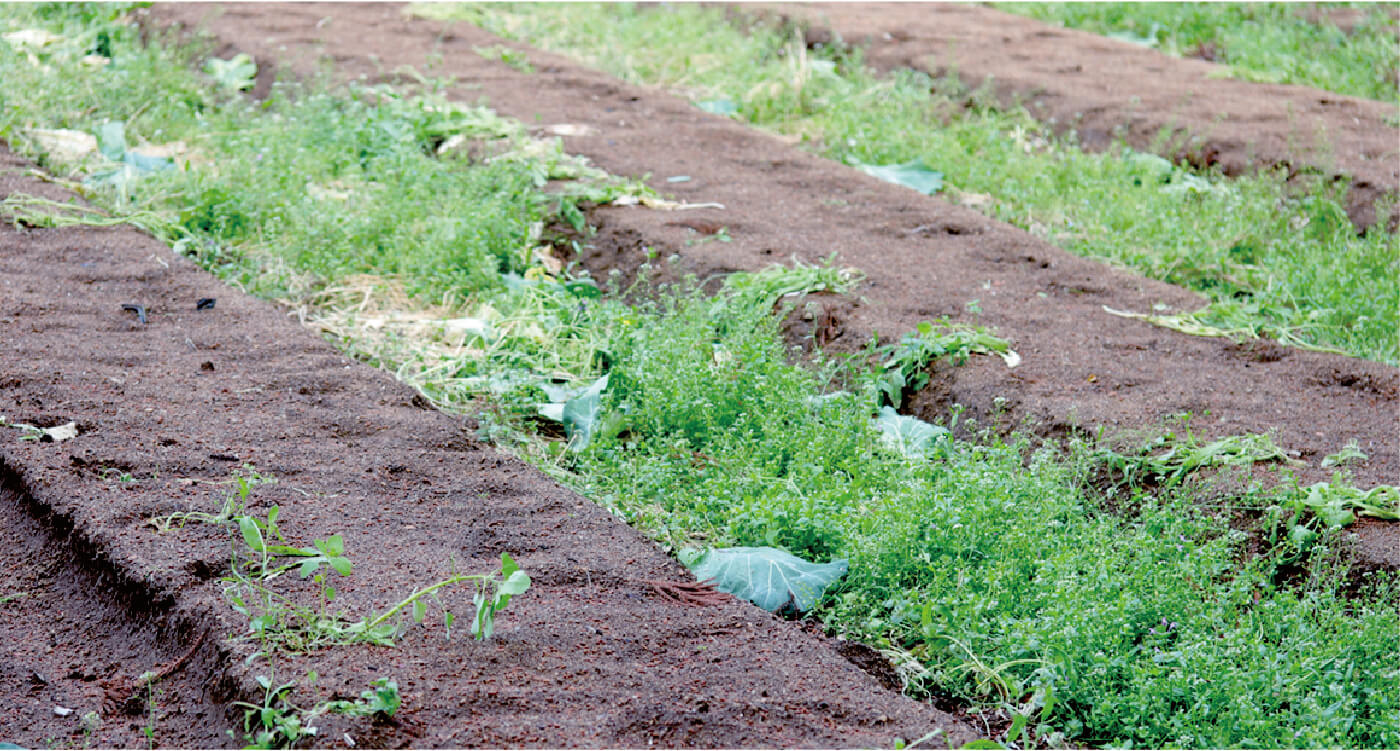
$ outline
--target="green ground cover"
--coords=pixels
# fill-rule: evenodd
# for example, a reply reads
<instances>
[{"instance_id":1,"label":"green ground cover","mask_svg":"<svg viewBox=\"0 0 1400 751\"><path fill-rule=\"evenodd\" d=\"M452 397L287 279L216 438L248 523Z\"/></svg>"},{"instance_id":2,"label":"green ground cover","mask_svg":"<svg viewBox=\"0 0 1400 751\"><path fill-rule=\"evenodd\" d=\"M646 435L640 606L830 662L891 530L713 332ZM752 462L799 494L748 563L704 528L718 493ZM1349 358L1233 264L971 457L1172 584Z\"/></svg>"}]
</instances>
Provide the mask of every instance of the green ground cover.
<instances>
[{"instance_id":1,"label":"green ground cover","mask_svg":"<svg viewBox=\"0 0 1400 751\"><path fill-rule=\"evenodd\" d=\"M770 309L787 290L849 284L849 276L828 268L738 276L712 296L690 285L637 292L629 305L610 283L552 267L543 252L549 222L581 219L574 204L642 190L628 180L605 175L486 110L448 104L430 81L416 91L279 85L265 104L242 98L237 60L206 67L206 52L166 43L144 46L114 8L86 6L4 6L0 21L14 31L42 28L58 37L33 51L0 42L0 137L61 176L89 177L85 190L110 219L11 196L0 212L29 224L134 220L232 282L301 307L353 353L397 373L444 407L481 414L484 435L517 451L669 546L775 545L810 560L849 559L849 572L813 611L829 628L864 638L896 657L913 692L939 690L1020 719L1009 739L1020 743L1219 747L1400 746L1400 636L1393 622L1400 598L1391 575L1369 576L1344 594L1345 535L1299 505L1292 491L1243 491L1209 504L1196 483L1124 481L1108 496L1087 485L1105 467L1102 448L1038 446L1026 439L958 441L931 427L898 423L906 437L891 441L888 380L910 352L946 352L944 327L932 326L883 358L793 362ZM36 132L63 129L103 136L100 153L64 160ZM1246 532L1232 529L1219 504L1247 510L1263 552L1250 555ZM143 146L178 144L178 165L164 169L140 156ZM459 135L499 156L482 164L444 148ZM566 195L542 192L552 176L567 182ZM108 62L83 63L83 55L100 46ZM111 122L125 124L119 149Z\"/></svg>"},{"instance_id":2,"label":"green ground cover","mask_svg":"<svg viewBox=\"0 0 1400 751\"><path fill-rule=\"evenodd\" d=\"M1124 148L1101 154L1085 153L1021 111L1004 111L952 80L935 80L910 70L883 77L862 65L859 50L838 48L810 51L789 30L715 9L678 5L659 10L631 6L548 5L416 6L416 11L434 17L467 19L500 34L563 53L632 82L663 85L687 95L699 105L798 139L817 153L852 164L902 164L918 160L942 174L945 192L952 198L1081 254L1106 260L1201 292L1215 302L1191 317L1195 324L1267 334L1286 342L1328 348L1392 364L1400 364L1400 242L1380 229L1358 238L1338 201L1337 186L1316 183L1301 193L1273 175L1227 180Z\"/></svg>"},{"instance_id":3,"label":"green ground cover","mask_svg":"<svg viewBox=\"0 0 1400 751\"><path fill-rule=\"evenodd\" d=\"M1297 84L1400 105L1400 25L1391 7L1383 3L997 3L992 7L1051 23L1111 36L1155 48L1175 56L1208 54L1215 62L1228 66L1232 76L1254 81ZM1344 31L1335 21L1339 12L1353 17Z\"/></svg>"}]
</instances>

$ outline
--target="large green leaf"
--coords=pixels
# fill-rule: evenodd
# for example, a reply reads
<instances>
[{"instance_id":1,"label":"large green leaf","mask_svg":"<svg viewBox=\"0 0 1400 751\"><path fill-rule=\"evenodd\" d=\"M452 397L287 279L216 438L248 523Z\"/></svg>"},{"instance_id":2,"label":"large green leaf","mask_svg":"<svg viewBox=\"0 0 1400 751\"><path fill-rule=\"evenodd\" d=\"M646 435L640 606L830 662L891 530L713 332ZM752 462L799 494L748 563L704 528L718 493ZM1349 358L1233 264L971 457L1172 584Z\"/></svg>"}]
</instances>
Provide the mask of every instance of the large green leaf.
<instances>
[{"instance_id":1,"label":"large green leaf","mask_svg":"<svg viewBox=\"0 0 1400 751\"><path fill-rule=\"evenodd\" d=\"M875 423L884 444L907 458L926 458L938 440L946 437L950 431L940 426L936 426L914 417L898 413L893 407L883 406Z\"/></svg>"},{"instance_id":2,"label":"large green leaf","mask_svg":"<svg viewBox=\"0 0 1400 751\"><path fill-rule=\"evenodd\" d=\"M599 427L603 417L602 394L607 388L609 376L604 375L582 390L544 382L540 386L550 399L550 403L538 405L537 410L540 415L563 424L572 450L581 451L588 446Z\"/></svg>"},{"instance_id":3,"label":"large green leaf","mask_svg":"<svg viewBox=\"0 0 1400 751\"><path fill-rule=\"evenodd\" d=\"M878 165L866 164L856 161L851 164L868 174L888 182L896 183L930 195L940 190L943 185L943 173L929 168L920 158L906 163L890 165Z\"/></svg>"},{"instance_id":4,"label":"large green leaf","mask_svg":"<svg viewBox=\"0 0 1400 751\"><path fill-rule=\"evenodd\" d=\"M602 411L602 394L607 388L609 376L605 375L598 379L580 394L566 402L562 414L562 421L575 450L582 450L587 447L598 424Z\"/></svg>"},{"instance_id":5,"label":"large green leaf","mask_svg":"<svg viewBox=\"0 0 1400 751\"><path fill-rule=\"evenodd\" d=\"M811 563L782 550L770 547L715 548L705 552L691 551L681 559L701 581L714 580L717 589L749 600L769 611L776 611L789 604L799 611L811 610L828 586L846 573L849 564L843 558L824 564Z\"/></svg>"},{"instance_id":6,"label":"large green leaf","mask_svg":"<svg viewBox=\"0 0 1400 751\"><path fill-rule=\"evenodd\" d=\"M124 133L124 121L110 121L103 124L96 135L100 153L110 161L119 162L123 161L127 148Z\"/></svg>"},{"instance_id":7,"label":"large green leaf","mask_svg":"<svg viewBox=\"0 0 1400 751\"><path fill-rule=\"evenodd\" d=\"M205 71L219 84L234 91L245 91L252 88L256 81L257 66L254 60L246 53L240 53L227 60L212 58L206 61Z\"/></svg>"},{"instance_id":8,"label":"large green leaf","mask_svg":"<svg viewBox=\"0 0 1400 751\"><path fill-rule=\"evenodd\" d=\"M98 130L97 139L100 152L112 165L105 169L93 173L85 182L90 185L112 185L121 188L147 174L175 168L172 160L163 157L151 156L128 149L124 131L124 123L120 121L109 121Z\"/></svg>"},{"instance_id":9,"label":"large green leaf","mask_svg":"<svg viewBox=\"0 0 1400 751\"><path fill-rule=\"evenodd\" d=\"M695 102L696 106L702 110L709 113L730 116L736 115L738 111L738 104L732 100L726 99L712 99Z\"/></svg>"}]
</instances>

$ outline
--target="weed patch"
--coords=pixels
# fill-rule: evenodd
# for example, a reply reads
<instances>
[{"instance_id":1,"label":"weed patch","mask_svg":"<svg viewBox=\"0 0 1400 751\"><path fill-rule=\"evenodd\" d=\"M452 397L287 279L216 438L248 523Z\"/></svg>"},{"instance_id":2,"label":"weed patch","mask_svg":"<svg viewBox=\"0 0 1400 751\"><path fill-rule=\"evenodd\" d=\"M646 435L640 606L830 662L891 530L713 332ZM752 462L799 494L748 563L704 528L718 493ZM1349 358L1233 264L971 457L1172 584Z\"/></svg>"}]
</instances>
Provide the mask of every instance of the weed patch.
<instances>
[{"instance_id":1,"label":"weed patch","mask_svg":"<svg viewBox=\"0 0 1400 751\"><path fill-rule=\"evenodd\" d=\"M1091 155L1021 111L1000 111L956 81L905 70L882 77L863 65L860 51L835 44L811 51L791 29L701 7L415 5L415 12L433 17L465 19L499 34L568 54L630 82L671 87L705 107L790 137L832 159L913 179L918 190L945 190L985 214L1023 228L1076 254L1098 258L1204 293L1214 304L1192 315L1213 326L1247 326L1252 332L1393 364L1400 363L1400 288L1388 282L1400 275L1400 257L1394 235L1377 228L1358 238L1339 201L1341 187L1313 179L1301 191L1276 174L1226 179L1128 149ZM1290 14L1288 10L1230 9L1220 5L1198 13ZM1082 13L1128 13L1098 5ZM1168 12L1165 5L1141 13Z\"/></svg>"},{"instance_id":2,"label":"weed patch","mask_svg":"<svg viewBox=\"0 0 1400 751\"><path fill-rule=\"evenodd\" d=\"M1400 638L1395 629L1396 581L1383 573L1348 599L1339 589L1344 532L1320 524L1306 540L1291 530L1319 516L1280 505L1277 540L1258 556L1245 556L1245 535L1200 507L1189 484L1124 487L1138 513L1115 517L1081 490L1093 456L1086 448L1070 456L1020 437L969 442L896 420L887 407L891 369L908 381L935 359L1011 349L988 332L929 325L893 347L875 368L859 357L795 363L772 314L789 293L843 283L838 269L791 269L734 276L712 295L693 280L672 288L623 290L542 261L543 225L613 196L636 196L637 186L594 173L553 144L500 136L518 127L481 111L380 88L303 94L283 85L256 108L200 78L198 60L139 46L127 26L77 8L52 11L54 33L77 39L92 29L108 30L114 68L151 71L153 79L121 78L146 96L185 91L199 105L150 107L138 117L103 93L90 104L53 85L10 88L3 123L94 131L100 118L121 119L132 143L181 136L213 162L140 175L121 197L111 185L89 191L106 212L153 211L167 218L167 235L213 271L265 295L291 298L351 351L415 384L438 406L479 414L483 435L515 450L672 548L776 547L817 565L846 560L846 572L808 605L829 630L855 635L894 656L913 693L943 691L1009 718L1017 744L1173 746L1392 746L1400 744ZM258 517L236 504L207 517L166 518L165 527L205 521L228 528L233 547L227 590L265 654L393 639L402 619L424 617L436 587L477 586L475 632L485 637L496 611L523 583L508 558L494 575L453 576L415 591L387 610L357 618L334 612L334 582L352 570L343 540L330 535L307 546L288 544L275 508ZM828 112L828 102L891 99L919 118L928 116L927 81L873 81L868 92L842 78L857 57L778 56L786 36L759 50L738 38L707 36L705 11L684 8L672 30L679 53L651 59L690 70L688 85L729 91L740 115L758 120ZM248 743L293 744L328 713L388 713L397 705L386 681L354 700L303 707L271 669L260 705L246 707ZM1033 142L1012 142L1001 114L984 113L992 127L951 126L954 137L990 140L985 159L925 159L961 185ZM1268 454L1262 441L1143 453L1141 472L1176 477L1204 465ZM1059 153L1035 167L1054 177L1102 166L1110 184L1142 189L1118 163ZM872 132L833 148L872 164L908 163L916 154L879 153L891 134ZM577 30L609 41L615 12L636 35L659 14L589 10ZM735 50L756 54L753 69L772 78L726 89L701 77L730 69ZM110 75L52 55L42 62L105 93ZM0 72L47 82L27 59L0 52ZM314 605L287 594L294 573L305 576ZM1199 214L1210 192L1171 198ZM563 192L544 192L549 177L564 175L576 185ZM688 51L696 39L715 46L708 61ZM1171 195L1149 180L1143 201ZM623 64L639 64L628 45L617 46ZM22 8L25 23L43 23L40 11ZM246 170L259 159L286 169Z\"/></svg>"},{"instance_id":3,"label":"weed patch","mask_svg":"<svg viewBox=\"0 0 1400 751\"><path fill-rule=\"evenodd\" d=\"M1122 453L1102 444L1093 451L1093 460L1098 463L1123 486L1158 485L1177 486L1198 469L1213 467L1238 467L1270 462L1298 464L1297 460L1290 457L1265 434L1228 436L1202 445L1187 427L1184 436L1179 437L1173 432L1166 432L1134 450Z\"/></svg>"}]
</instances>

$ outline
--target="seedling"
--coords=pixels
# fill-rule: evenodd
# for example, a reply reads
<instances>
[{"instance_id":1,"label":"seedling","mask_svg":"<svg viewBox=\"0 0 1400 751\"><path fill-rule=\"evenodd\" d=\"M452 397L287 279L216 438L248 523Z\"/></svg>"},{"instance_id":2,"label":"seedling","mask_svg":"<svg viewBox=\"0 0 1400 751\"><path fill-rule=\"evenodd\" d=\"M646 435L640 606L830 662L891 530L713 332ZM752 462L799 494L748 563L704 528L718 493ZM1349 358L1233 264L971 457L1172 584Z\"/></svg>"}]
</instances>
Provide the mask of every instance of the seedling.
<instances>
[{"instance_id":1,"label":"seedling","mask_svg":"<svg viewBox=\"0 0 1400 751\"><path fill-rule=\"evenodd\" d=\"M507 47L503 45L484 46L473 47L473 51L482 57L489 60L494 59L504 63L519 72L528 74L536 72L533 66L530 62L525 52Z\"/></svg>"},{"instance_id":2,"label":"seedling","mask_svg":"<svg viewBox=\"0 0 1400 751\"><path fill-rule=\"evenodd\" d=\"M159 709L156 697L156 689L152 682L147 682L145 686L145 706L147 722L141 729L146 739L148 749L154 749L156 745L155 738L155 731L159 718Z\"/></svg>"},{"instance_id":3,"label":"seedling","mask_svg":"<svg viewBox=\"0 0 1400 751\"><path fill-rule=\"evenodd\" d=\"M245 465L241 471L235 473L231 479L211 484L234 484L233 492L227 494L219 511L214 513L196 511L176 512L147 519L147 523L156 529L159 534L182 528L189 522L204 524L227 525L232 523L235 518L243 515L247 500L253 488L259 485L276 483L276 478L260 474L250 465ZM277 511L273 510L270 514L274 521Z\"/></svg>"},{"instance_id":4,"label":"seedling","mask_svg":"<svg viewBox=\"0 0 1400 751\"><path fill-rule=\"evenodd\" d=\"M1361 451L1356 441L1352 440L1344 448L1337 452L1326 456L1321 462L1321 466L1325 468L1356 463L1364 463L1369 459L1368 455Z\"/></svg>"},{"instance_id":5,"label":"seedling","mask_svg":"<svg viewBox=\"0 0 1400 751\"><path fill-rule=\"evenodd\" d=\"M902 403L905 394L922 390L929 383L928 364L942 360L951 361L955 366L962 365L972 353L1000 355L1010 368L1020 363L1020 358L1007 341L991 334L983 328L952 322L946 316L936 325L929 322L921 322L914 332L904 335L898 344L886 346L879 351L884 359L883 374L877 379L876 386L884 400L897 409Z\"/></svg>"},{"instance_id":6,"label":"seedling","mask_svg":"<svg viewBox=\"0 0 1400 751\"><path fill-rule=\"evenodd\" d=\"M113 467L102 468L100 473L104 480L115 480L122 483L131 483L136 481L135 477L131 472Z\"/></svg>"},{"instance_id":7,"label":"seedling","mask_svg":"<svg viewBox=\"0 0 1400 751\"><path fill-rule=\"evenodd\" d=\"M689 238L683 243L688 247L697 246L716 241L726 243L732 242L733 238L729 234L727 227L723 227L711 234L701 234L701 236Z\"/></svg>"},{"instance_id":8,"label":"seedling","mask_svg":"<svg viewBox=\"0 0 1400 751\"><path fill-rule=\"evenodd\" d=\"M394 716L402 703L396 681L386 678L377 679L355 701L337 700L323 701L309 708L297 707L289 697L299 684L295 681L277 684L268 676L259 675L256 680L265 692L260 706L245 702L235 702L244 709L243 739L248 748L261 749L290 748L300 741L315 736L318 730L315 723L317 719L328 714L338 714L346 716L380 716L386 718Z\"/></svg>"}]
</instances>

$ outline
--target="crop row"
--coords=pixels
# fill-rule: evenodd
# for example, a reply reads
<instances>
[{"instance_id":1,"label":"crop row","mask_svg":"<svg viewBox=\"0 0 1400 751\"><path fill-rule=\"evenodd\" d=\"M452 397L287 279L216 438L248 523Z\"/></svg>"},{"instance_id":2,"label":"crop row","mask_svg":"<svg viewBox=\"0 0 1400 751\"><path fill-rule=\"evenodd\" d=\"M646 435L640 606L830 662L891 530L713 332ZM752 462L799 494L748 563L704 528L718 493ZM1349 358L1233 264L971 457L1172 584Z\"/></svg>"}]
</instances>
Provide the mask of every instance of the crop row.
<instances>
[{"instance_id":1,"label":"crop row","mask_svg":"<svg viewBox=\"0 0 1400 751\"><path fill-rule=\"evenodd\" d=\"M556 227L586 233L588 204L654 200L643 184L606 174L488 110L451 103L448 84L425 79L415 90L278 84L264 103L242 97L254 74L246 60L210 60L204 50L167 40L145 44L118 8L7 7L10 28L49 33L42 45L0 44L4 89L0 136L75 183L115 221L138 223L230 282L297 307L359 357L395 372L444 408L480 414L483 436L524 456L672 549L772 545L810 561L846 560L849 572L818 601L809 616L885 651L915 693L940 691L1012 723L1008 741L1051 744L1392 747L1400 744L1395 580L1386 574L1348 579L1344 524L1356 504L1313 514L1304 488L1222 492L1188 476L1195 467L1270 459L1263 439L1235 439L1264 451L1196 443L1187 429L1143 447L1035 444L1027 438L955 440L945 430L894 414L905 378L1005 347L985 332L932 324L869 356L795 361L775 315L806 290L843 288L851 279L839 269L801 267L735 275L715 294L692 283L621 290L615 280L593 280L560 260ZM100 220L88 214L10 195L5 218L39 226ZM864 162L892 159L878 138L859 140Z\"/></svg>"}]
</instances>

